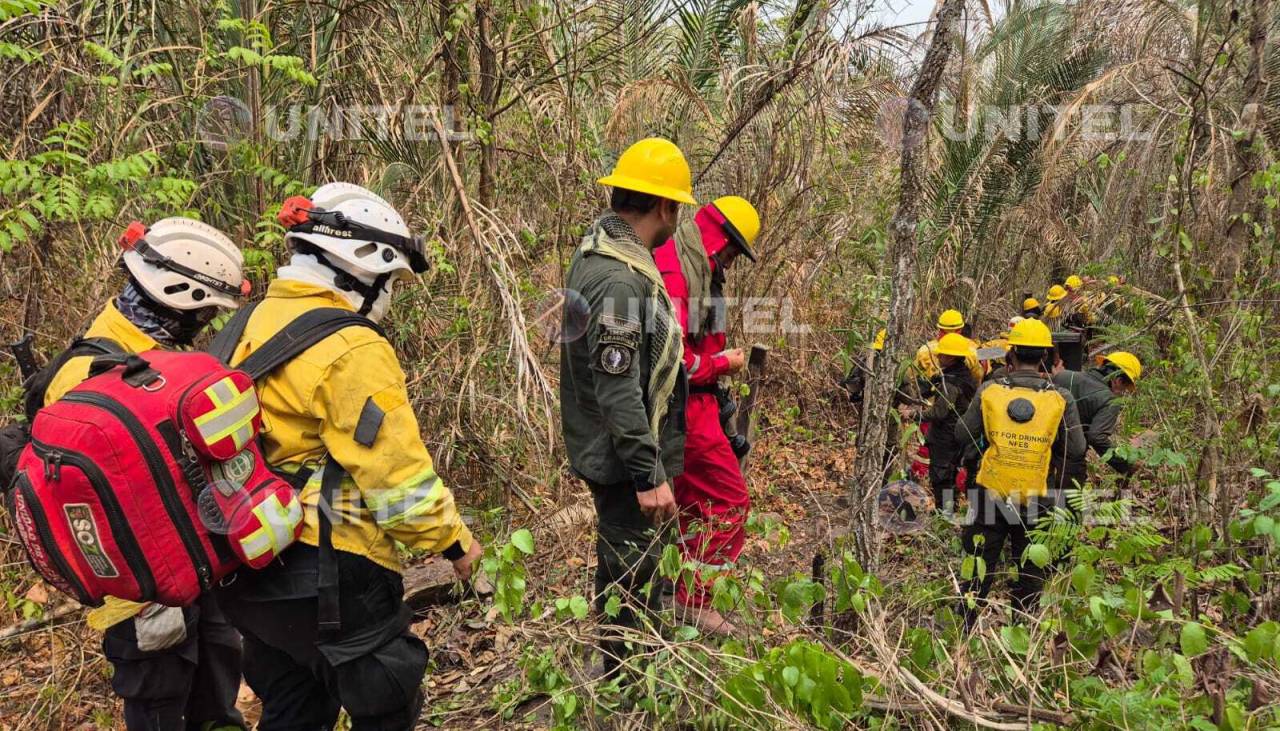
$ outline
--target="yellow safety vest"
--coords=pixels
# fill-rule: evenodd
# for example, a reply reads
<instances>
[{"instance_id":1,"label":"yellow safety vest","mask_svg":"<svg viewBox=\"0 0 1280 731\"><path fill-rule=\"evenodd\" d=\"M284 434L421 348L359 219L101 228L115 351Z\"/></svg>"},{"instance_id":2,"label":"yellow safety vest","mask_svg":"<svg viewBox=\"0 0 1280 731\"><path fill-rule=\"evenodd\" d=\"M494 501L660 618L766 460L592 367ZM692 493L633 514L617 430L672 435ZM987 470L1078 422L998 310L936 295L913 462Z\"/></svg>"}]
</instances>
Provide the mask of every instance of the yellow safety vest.
<instances>
[{"instance_id":1,"label":"yellow safety vest","mask_svg":"<svg viewBox=\"0 0 1280 731\"><path fill-rule=\"evenodd\" d=\"M1028 497L1045 495L1053 445L1066 408L1065 398L1048 384L1040 389L1015 386L1003 379L986 386L980 398L985 435L988 446L983 454L976 480L983 487L1001 496L1025 503Z\"/></svg>"}]
</instances>

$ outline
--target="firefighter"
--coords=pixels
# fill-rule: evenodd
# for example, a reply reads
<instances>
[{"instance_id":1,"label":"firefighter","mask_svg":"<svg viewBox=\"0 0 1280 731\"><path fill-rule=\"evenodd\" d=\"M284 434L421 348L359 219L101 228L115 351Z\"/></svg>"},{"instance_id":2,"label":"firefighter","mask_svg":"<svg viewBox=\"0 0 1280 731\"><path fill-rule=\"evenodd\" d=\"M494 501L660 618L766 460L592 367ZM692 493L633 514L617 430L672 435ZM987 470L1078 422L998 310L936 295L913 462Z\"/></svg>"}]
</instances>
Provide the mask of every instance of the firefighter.
<instances>
[{"instance_id":1,"label":"firefighter","mask_svg":"<svg viewBox=\"0 0 1280 731\"><path fill-rule=\"evenodd\" d=\"M850 404L861 404L864 395L866 378L870 371L872 353L878 353L883 351L886 337L886 330L882 328L877 333L868 351L855 358L846 377L839 383L840 387L846 391Z\"/></svg>"},{"instance_id":2,"label":"firefighter","mask_svg":"<svg viewBox=\"0 0 1280 731\"><path fill-rule=\"evenodd\" d=\"M1061 284L1054 284L1049 289L1046 298L1047 303L1044 308L1042 319L1049 322L1055 322L1061 319L1064 315L1064 310L1063 301L1067 296L1067 291Z\"/></svg>"},{"instance_id":3,"label":"firefighter","mask_svg":"<svg viewBox=\"0 0 1280 731\"><path fill-rule=\"evenodd\" d=\"M243 569L222 584L222 606L245 638L244 679L263 702L259 729L331 728L344 708L354 729L409 729L416 723L423 701L421 682L429 659L424 642L408 630L412 614L404 602L400 544L410 550L443 554L463 581L469 580L482 548L466 527L422 440L402 369L390 342L374 327L351 326L325 337L257 383L264 423L263 448L268 463L297 487L305 510L302 537L264 570ZM300 315L324 308L356 313L375 323L384 319L395 285L427 269L421 245L392 206L373 192L347 182L322 185L309 199L290 199L280 213L291 255L246 321L229 361L239 364Z\"/></svg>"},{"instance_id":4,"label":"firefighter","mask_svg":"<svg viewBox=\"0 0 1280 731\"><path fill-rule=\"evenodd\" d=\"M227 236L213 227L191 219L174 217L157 221L147 230L136 224L137 235L120 239L126 249L121 262L129 278L122 291L102 309L79 342L51 365L47 387L33 382L28 396L48 406L88 377L93 355L113 351L144 353L153 349L186 347L222 309L234 309L249 287L242 275L242 254ZM246 728L235 703L240 684L241 641L210 594L188 607L177 608L131 602L111 597L87 615L89 627L104 631L103 654L113 666L112 690L123 699L125 722L129 731L163 731L186 728Z\"/></svg>"},{"instance_id":5,"label":"firefighter","mask_svg":"<svg viewBox=\"0 0 1280 731\"><path fill-rule=\"evenodd\" d=\"M570 304L565 310L565 331L581 320L587 324L583 337L565 339L561 347L561 424L571 469L590 489L598 519L595 583L597 611L602 620L613 615L601 647L606 673L615 673L628 650L624 628L633 628L661 602L655 574L659 552L657 527L676 517L677 505L669 482L683 470L686 386L680 325L651 252L675 234L680 204L694 204L690 169L678 147L663 138L647 138L632 144L619 158L612 173L598 182L611 188L609 208L589 227L570 263L566 278ZM611 595L623 599L617 613L610 609Z\"/></svg>"},{"instance_id":6,"label":"firefighter","mask_svg":"<svg viewBox=\"0 0 1280 731\"><path fill-rule=\"evenodd\" d=\"M1079 372L1058 368L1053 377L1054 384L1071 392L1076 403L1087 445L1101 458L1106 457L1108 465L1118 473L1127 476L1132 472L1134 465L1119 455L1112 452L1121 409L1120 398L1130 395L1136 390L1136 384L1142 373L1142 365L1137 357L1127 352L1118 351L1105 355L1099 366L1086 372ZM1086 481L1084 456L1070 468L1069 480L1081 485Z\"/></svg>"},{"instance_id":7,"label":"firefighter","mask_svg":"<svg viewBox=\"0 0 1280 731\"><path fill-rule=\"evenodd\" d=\"M723 294L726 273L740 255L755 263L752 246L761 228L756 209L742 197L724 196L705 206L676 230L675 236L653 252L684 333L684 364L689 380L684 473L674 479L674 496L679 509L679 543L685 566L695 568L677 582L675 600L686 620L706 633L726 635L737 629L710 605L711 582L734 565L743 548L750 498L739 460L751 446L742 442L736 449L723 428L735 404L721 381L744 367L743 350L726 348L727 317Z\"/></svg>"},{"instance_id":8,"label":"firefighter","mask_svg":"<svg viewBox=\"0 0 1280 731\"><path fill-rule=\"evenodd\" d=\"M922 415L923 422L928 425L925 442L929 453L929 477L934 499L935 509L947 516L951 515L954 506L956 481L960 459L960 445L955 436L955 425L960 415L965 413L978 385L965 361L971 349L967 339L955 332L940 337L937 355L941 369L930 381L931 403Z\"/></svg>"},{"instance_id":9,"label":"firefighter","mask_svg":"<svg viewBox=\"0 0 1280 731\"><path fill-rule=\"evenodd\" d=\"M968 513L962 535L963 551L974 560L961 590L966 598L965 615L967 628L976 621L978 605L987 597L1006 543L1015 562L1020 559L1029 543L1027 533L1044 513L1060 501L1067 464L1082 457L1086 447L1076 407L1069 391L1053 385L1049 378L1053 346L1050 330L1038 320L1030 319L1018 323L1009 333L1008 374L982 385L956 426L956 437L971 460L979 460L979 469L971 482ZM1028 613L1035 607L1045 578L1044 569L1027 560L1020 565L1012 592L1015 610ZM975 603L972 609L967 605L970 597Z\"/></svg>"},{"instance_id":10,"label":"firefighter","mask_svg":"<svg viewBox=\"0 0 1280 731\"><path fill-rule=\"evenodd\" d=\"M1028 297L1023 300L1021 315L1024 318L1038 318L1042 317L1044 313L1044 309L1038 299L1032 297Z\"/></svg>"},{"instance_id":11,"label":"firefighter","mask_svg":"<svg viewBox=\"0 0 1280 731\"><path fill-rule=\"evenodd\" d=\"M915 360L916 369L921 378L930 379L938 373L940 368L936 355L939 339L949 333L962 334L966 327L965 319L959 311L952 309L942 312L936 323L938 330L937 337L929 341L918 349ZM976 355L977 343L966 337L972 351L965 360L976 381L980 381L985 373Z\"/></svg>"},{"instance_id":12,"label":"firefighter","mask_svg":"<svg viewBox=\"0 0 1280 731\"><path fill-rule=\"evenodd\" d=\"M1085 282L1080 276L1073 274L1064 280L1065 300L1062 304L1064 314L1063 325L1068 328L1079 331L1083 333L1085 342L1091 339L1091 333L1092 327L1096 321L1095 311L1099 303L1097 299L1097 292L1092 294L1084 290Z\"/></svg>"}]
</instances>

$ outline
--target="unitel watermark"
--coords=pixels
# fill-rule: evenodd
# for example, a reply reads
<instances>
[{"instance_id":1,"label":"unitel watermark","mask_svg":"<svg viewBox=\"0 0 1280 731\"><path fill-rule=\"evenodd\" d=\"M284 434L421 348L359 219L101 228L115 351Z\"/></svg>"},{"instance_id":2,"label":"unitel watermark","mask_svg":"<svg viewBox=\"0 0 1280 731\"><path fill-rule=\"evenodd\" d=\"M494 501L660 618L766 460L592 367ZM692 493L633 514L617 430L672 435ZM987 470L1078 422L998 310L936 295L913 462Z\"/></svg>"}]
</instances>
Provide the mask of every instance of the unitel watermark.
<instances>
[{"instance_id":1,"label":"unitel watermark","mask_svg":"<svg viewBox=\"0 0 1280 731\"><path fill-rule=\"evenodd\" d=\"M453 106L418 105L354 104L283 105L267 104L262 107L260 121L262 132L266 139L276 142L304 141L332 141L400 140L412 142L437 142L436 120L440 121L450 143L471 140L471 135L462 129ZM196 132L200 142L217 149L223 149L251 138L253 130L252 112L246 103L234 97L218 96L209 100L197 115Z\"/></svg>"}]
</instances>

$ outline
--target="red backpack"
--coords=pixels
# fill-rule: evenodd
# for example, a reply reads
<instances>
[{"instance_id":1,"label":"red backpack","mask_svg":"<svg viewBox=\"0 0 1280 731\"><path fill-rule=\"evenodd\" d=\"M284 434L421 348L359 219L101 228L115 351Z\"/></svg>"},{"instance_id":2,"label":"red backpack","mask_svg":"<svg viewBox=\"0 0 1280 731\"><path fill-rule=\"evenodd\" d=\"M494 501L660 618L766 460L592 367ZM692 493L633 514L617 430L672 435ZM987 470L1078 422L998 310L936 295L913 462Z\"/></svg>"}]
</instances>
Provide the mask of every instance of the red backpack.
<instances>
[{"instance_id":1,"label":"red backpack","mask_svg":"<svg viewBox=\"0 0 1280 731\"><path fill-rule=\"evenodd\" d=\"M120 353L95 356L86 381L37 413L31 427L31 442L22 452L7 504L31 563L48 582L87 605L100 605L105 596L184 607L241 564L262 569L301 534L303 510L293 487L269 470L257 441L261 422L254 382L324 338L350 325L375 327L369 320L340 309L313 310L296 319L234 370L209 353L152 351L141 355ZM235 319L241 332L247 318Z\"/></svg>"}]
</instances>

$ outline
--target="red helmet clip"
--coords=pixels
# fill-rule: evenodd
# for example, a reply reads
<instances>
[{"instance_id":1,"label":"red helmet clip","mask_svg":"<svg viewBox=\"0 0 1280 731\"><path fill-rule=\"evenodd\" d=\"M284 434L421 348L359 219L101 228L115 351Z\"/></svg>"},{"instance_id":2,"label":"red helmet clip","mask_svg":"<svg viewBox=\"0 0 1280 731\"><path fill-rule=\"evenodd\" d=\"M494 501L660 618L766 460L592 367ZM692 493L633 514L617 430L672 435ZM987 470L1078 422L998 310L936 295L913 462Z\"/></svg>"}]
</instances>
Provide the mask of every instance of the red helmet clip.
<instances>
[{"instance_id":1,"label":"red helmet clip","mask_svg":"<svg viewBox=\"0 0 1280 731\"><path fill-rule=\"evenodd\" d=\"M279 223L287 229L304 223L309 220L309 212L314 207L311 201L304 196L291 196L285 200L277 216Z\"/></svg>"},{"instance_id":2,"label":"red helmet clip","mask_svg":"<svg viewBox=\"0 0 1280 731\"><path fill-rule=\"evenodd\" d=\"M252 292L252 282L247 278L243 278L240 287L240 293L242 297L248 297Z\"/></svg>"},{"instance_id":3,"label":"red helmet clip","mask_svg":"<svg viewBox=\"0 0 1280 731\"><path fill-rule=\"evenodd\" d=\"M118 244L124 251L131 251L140 239L144 237L147 231L147 227L139 221L136 220L129 223L125 230L118 239Z\"/></svg>"}]
</instances>

